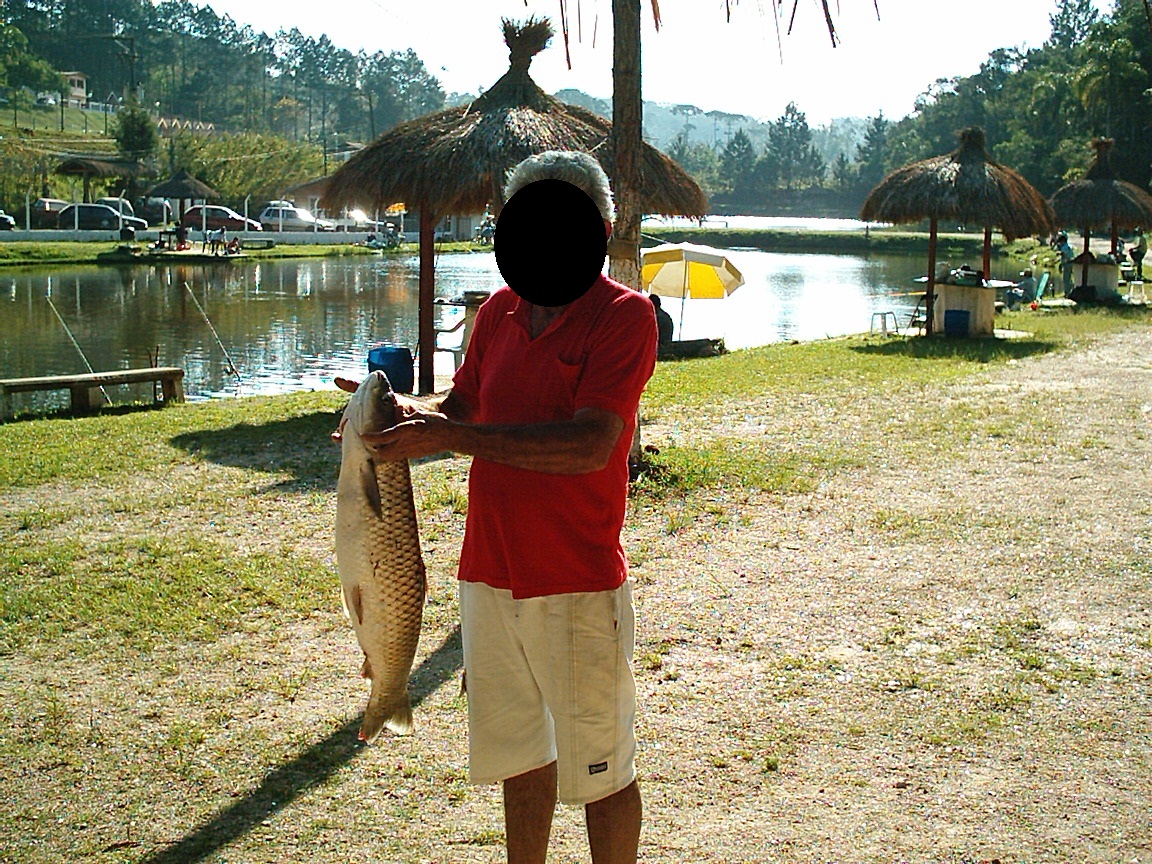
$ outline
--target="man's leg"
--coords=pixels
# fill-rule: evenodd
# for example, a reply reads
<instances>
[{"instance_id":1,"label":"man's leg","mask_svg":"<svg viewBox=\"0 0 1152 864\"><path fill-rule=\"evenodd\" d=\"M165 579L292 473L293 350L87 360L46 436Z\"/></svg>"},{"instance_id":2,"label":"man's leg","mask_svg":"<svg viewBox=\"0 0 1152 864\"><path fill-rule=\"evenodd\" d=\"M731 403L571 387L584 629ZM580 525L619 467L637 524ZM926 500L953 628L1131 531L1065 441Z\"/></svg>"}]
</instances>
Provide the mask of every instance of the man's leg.
<instances>
[{"instance_id":1,"label":"man's leg","mask_svg":"<svg viewBox=\"0 0 1152 864\"><path fill-rule=\"evenodd\" d=\"M508 864L545 864L552 820L557 800L557 765L553 762L541 768L504 780L503 791L508 860Z\"/></svg>"},{"instance_id":2,"label":"man's leg","mask_svg":"<svg viewBox=\"0 0 1152 864\"><path fill-rule=\"evenodd\" d=\"M642 803L636 780L628 786L614 794L585 806L587 828L593 864L636 864L642 815Z\"/></svg>"}]
</instances>

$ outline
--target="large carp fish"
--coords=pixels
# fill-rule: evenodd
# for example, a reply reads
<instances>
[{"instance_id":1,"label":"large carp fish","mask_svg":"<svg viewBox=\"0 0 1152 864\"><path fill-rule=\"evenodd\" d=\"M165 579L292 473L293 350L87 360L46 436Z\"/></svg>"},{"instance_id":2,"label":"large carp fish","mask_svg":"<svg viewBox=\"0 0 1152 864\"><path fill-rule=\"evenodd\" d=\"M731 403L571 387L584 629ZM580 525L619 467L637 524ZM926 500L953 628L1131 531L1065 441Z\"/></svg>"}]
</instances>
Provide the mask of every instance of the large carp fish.
<instances>
[{"instance_id":1,"label":"large carp fish","mask_svg":"<svg viewBox=\"0 0 1152 864\"><path fill-rule=\"evenodd\" d=\"M361 675L371 681L371 690L358 738L371 743L384 727L404 735L412 730L412 712L408 690L408 681L419 639L426 588L425 569L421 553L408 460L380 461L360 435L388 428L397 422L396 399L386 375L375 370L360 384L343 413L341 441L341 464L337 490L337 517L335 545L345 611L354 628L365 657Z\"/></svg>"}]
</instances>

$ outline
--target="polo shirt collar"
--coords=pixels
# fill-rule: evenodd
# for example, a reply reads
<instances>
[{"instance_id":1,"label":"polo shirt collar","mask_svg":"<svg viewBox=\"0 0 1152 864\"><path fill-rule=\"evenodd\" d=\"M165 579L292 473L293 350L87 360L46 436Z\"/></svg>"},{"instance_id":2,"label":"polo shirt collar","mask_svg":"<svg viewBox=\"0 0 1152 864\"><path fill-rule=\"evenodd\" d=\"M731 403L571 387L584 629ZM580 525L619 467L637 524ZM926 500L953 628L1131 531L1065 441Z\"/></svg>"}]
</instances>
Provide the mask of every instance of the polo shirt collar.
<instances>
[{"instance_id":1,"label":"polo shirt collar","mask_svg":"<svg viewBox=\"0 0 1152 864\"><path fill-rule=\"evenodd\" d=\"M605 278L602 273L591 288L575 301L559 316L554 320L544 332L547 333L555 327L562 326L565 321L569 319L574 310L589 302L591 296L604 286ZM518 295L515 303L507 314L527 333L531 333L530 319L532 304Z\"/></svg>"}]
</instances>

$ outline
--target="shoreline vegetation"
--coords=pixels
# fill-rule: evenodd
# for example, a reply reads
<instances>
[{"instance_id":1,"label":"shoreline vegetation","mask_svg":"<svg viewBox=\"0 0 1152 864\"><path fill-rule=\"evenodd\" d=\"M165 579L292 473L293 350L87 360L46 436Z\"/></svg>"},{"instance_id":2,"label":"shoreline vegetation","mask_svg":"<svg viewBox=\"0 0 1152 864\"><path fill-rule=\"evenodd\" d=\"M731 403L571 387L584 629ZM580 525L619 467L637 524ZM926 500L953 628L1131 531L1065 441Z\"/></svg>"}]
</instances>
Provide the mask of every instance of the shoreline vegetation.
<instances>
[{"instance_id":1,"label":"shoreline vegetation","mask_svg":"<svg viewBox=\"0 0 1152 864\"><path fill-rule=\"evenodd\" d=\"M773 252L814 252L848 254L927 254L928 233L887 227L864 230L828 231L797 229L662 228L644 227L645 245L667 242L691 242L725 248L747 248ZM7 242L0 238L0 267L98 263L97 256L120 247L119 241L92 242L24 240ZM355 239L345 242L319 245L279 243L271 249L245 250L245 258L264 260L288 258L383 254L391 256L417 254L416 243L406 243L396 249L380 252L355 244ZM940 233L938 240L938 255L979 259L983 242L982 232L959 233ZM1021 240L1006 244L1001 236L994 235L993 253L1027 260L1031 255L1055 256L1045 244L1034 239ZM466 242L437 243L437 253L460 253L490 251L492 247Z\"/></svg>"}]
</instances>

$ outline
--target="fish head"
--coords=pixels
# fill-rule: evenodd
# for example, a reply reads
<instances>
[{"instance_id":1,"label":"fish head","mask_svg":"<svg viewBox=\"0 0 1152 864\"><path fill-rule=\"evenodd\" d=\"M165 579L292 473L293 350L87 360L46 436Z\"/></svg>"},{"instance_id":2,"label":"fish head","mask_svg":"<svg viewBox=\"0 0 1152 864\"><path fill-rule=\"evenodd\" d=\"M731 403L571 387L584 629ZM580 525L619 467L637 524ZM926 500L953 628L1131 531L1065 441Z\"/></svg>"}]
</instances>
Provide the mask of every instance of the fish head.
<instances>
[{"instance_id":1,"label":"fish head","mask_svg":"<svg viewBox=\"0 0 1152 864\"><path fill-rule=\"evenodd\" d=\"M386 375L380 369L370 373L360 384L344 411L342 423L344 441L354 438L361 447L360 436L365 433L377 432L395 425L397 418L396 396Z\"/></svg>"}]
</instances>

